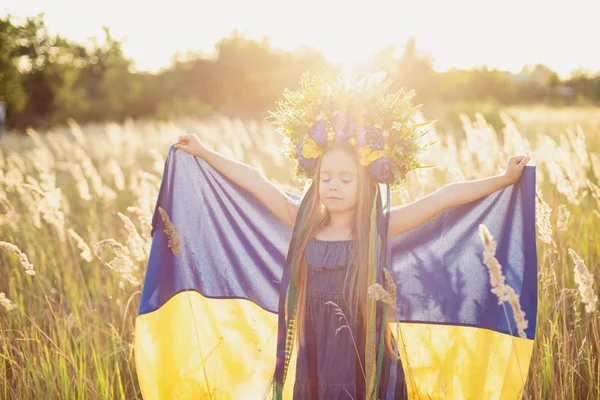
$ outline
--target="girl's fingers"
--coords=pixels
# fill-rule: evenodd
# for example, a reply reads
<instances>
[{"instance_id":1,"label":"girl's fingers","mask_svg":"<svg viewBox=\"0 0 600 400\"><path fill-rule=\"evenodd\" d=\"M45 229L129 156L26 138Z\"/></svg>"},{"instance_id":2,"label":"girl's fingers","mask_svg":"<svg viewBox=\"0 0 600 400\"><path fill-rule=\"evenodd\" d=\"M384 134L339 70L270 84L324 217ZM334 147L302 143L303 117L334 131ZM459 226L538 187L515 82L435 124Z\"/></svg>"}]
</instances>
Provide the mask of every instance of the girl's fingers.
<instances>
[{"instance_id":1,"label":"girl's fingers","mask_svg":"<svg viewBox=\"0 0 600 400\"><path fill-rule=\"evenodd\" d=\"M530 159L530 156L524 156L521 161L520 161L518 165L522 167L523 167L527 164Z\"/></svg>"},{"instance_id":2,"label":"girl's fingers","mask_svg":"<svg viewBox=\"0 0 600 400\"><path fill-rule=\"evenodd\" d=\"M512 164L517 167L523 167L529 161L530 157L531 156L514 156L509 158L509 164Z\"/></svg>"}]
</instances>

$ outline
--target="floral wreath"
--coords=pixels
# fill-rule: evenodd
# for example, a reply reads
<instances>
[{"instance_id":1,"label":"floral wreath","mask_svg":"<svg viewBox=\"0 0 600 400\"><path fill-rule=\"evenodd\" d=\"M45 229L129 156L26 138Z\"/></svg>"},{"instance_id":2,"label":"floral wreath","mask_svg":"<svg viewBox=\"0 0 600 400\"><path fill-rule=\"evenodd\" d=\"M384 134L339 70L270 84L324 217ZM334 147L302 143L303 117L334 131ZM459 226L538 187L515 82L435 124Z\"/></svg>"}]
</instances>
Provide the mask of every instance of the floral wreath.
<instances>
[{"instance_id":1,"label":"floral wreath","mask_svg":"<svg viewBox=\"0 0 600 400\"><path fill-rule=\"evenodd\" d=\"M406 91L402 89L392 94L388 93L391 80L382 81L386 74L372 74L358 79L353 75L339 75L336 80L307 72L301 76L301 88L297 90L284 89L282 101L277 102L277 110L269 113L280 133L284 136L285 154L288 158L297 160L296 176L301 179L313 177L318 159L327 147L335 143L347 144L358 151L361 165L367 166L371 175L377 182L389 184L392 189L401 185L406 179L407 173L413 169L424 168L416 158L417 154L433 143L423 144L418 140L433 126L434 120L416 124L413 120L414 114L422 105L412 105L413 90Z\"/></svg>"}]
</instances>

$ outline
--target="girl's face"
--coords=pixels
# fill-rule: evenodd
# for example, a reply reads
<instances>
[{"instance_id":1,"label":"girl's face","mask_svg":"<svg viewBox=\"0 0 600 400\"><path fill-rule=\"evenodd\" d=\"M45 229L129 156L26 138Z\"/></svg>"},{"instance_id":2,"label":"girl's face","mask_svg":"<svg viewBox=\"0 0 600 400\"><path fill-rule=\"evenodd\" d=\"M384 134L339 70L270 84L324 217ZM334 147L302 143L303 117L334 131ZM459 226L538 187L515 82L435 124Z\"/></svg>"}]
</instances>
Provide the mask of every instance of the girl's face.
<instances>
[{"instance_id":1,"label":"girl's face","mask_svg":"<svg viewBox=\"0 0 600 400\"><path fill-rule=\"evenodd\" d=\"M320 200L330 212L341 212L353 210L356 206L358 201L358 166L355 160L352 156L342 149L338 148L327 151L323 156L320 164L319 189Z\"/></svg>"}]
</instances>

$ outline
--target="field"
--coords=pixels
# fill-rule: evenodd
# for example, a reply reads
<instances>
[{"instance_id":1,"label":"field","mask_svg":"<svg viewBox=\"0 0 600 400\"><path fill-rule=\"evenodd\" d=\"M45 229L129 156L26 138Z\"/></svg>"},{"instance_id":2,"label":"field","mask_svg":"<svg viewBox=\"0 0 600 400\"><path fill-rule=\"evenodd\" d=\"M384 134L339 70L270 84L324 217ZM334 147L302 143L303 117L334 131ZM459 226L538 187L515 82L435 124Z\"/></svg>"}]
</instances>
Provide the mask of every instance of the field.
<instances>
[{"instance_id":1,"label":"field","mask_svg":"<svg viewBox=\"0 0 600 400\"><path fill-rule=\"evenodd\" d=\"M0 306L0 399L141 399L136 377L133 341L133 330L150 242L150 224L167 150L180 134L196 132L207 146L237 160L254 165L287 190L300 193L302 184L291 179L293 165L280 154L281 137L269 126L262 123L216 118L201 121L183 120L168 123L136 122L81 126L72 121L68 127L47 132L27 131L27 135L4 137L0 142ZM600 109L560 109L532 108L508 110L499 116L505 126L496 132L480 115L462 116L463 131L448 133L439 125L431 135L439 141L422 160L437 166L414 173L411 186L394 194L394 204L401 204L428 193L446 183L462 179L475 179L498 173L509 155L530 153L537 168L538 190L536 220L538 234L539 300L536 343L524 397L531 399L600 399L599 355L600 339L597 296L600 280Z\"/></svg>"}]
</instances>

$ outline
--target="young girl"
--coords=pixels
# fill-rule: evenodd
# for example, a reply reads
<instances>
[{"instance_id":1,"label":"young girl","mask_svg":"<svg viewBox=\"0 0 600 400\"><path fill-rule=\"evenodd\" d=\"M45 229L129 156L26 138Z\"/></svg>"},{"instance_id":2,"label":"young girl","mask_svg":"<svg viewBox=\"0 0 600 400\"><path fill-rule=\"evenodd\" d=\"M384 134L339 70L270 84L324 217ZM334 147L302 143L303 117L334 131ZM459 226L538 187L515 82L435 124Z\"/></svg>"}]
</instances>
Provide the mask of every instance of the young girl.
<instances>
[{"instance_id":1,"label":"young girl","mask_svg":"<svg viewBox=\"0 0 600 400\"><path fill-rule=\"evenodd\" d=\"M380 184L384 183L389 191L391 185L400 181L393 173L395 168L402 170L402 178L415 165L408 162L417 150L407 151L389 169L376 168L377 155L393 154L386 145L395 145L391 138L384 146L376 141L389 135L370 136L345 112L334 114L329 124L320 119L306 131L311 140L292 140L299 168L313 180L299 205L254 168L227 158L205 147L195 133L180 136L175 147L205 160L218 171L254 195L276 216L294 229L281 290L277 364L274 376L273 395L280 399L291 351L290 342L297 347L296 372L293 391L295 399L387 398L407 399L407 386L403 368L398 357L398 346L383 321L391 321L392 311L385 312L383 302L375 303L367 296L372 283L384 282L383 274L377 266L385 263L385 248L388 238L417 227L445 209L473 201L517 182L529 159L528 155L509 157L505 173L493 177L449 184L414 202L383 211ZM406 140L412 132L395 125ZM313 146L321 144L316 151L302 151L301 146ZM332 103L344 95L334 91ZM373 107L360 103L364 107L377 114ZM370 158L374 151L383 151ZM379 132L368 127L369 132Z\"/></svg>"}]
</instances>

